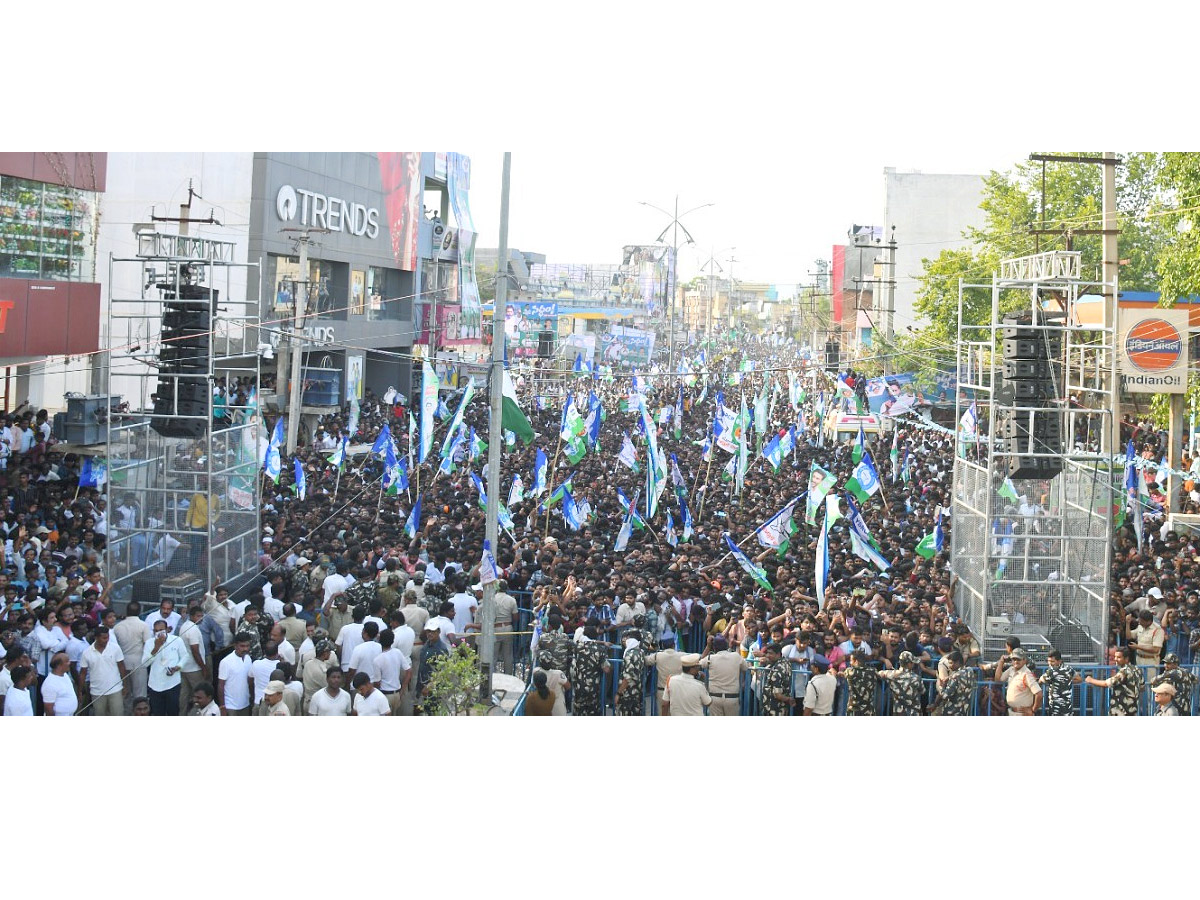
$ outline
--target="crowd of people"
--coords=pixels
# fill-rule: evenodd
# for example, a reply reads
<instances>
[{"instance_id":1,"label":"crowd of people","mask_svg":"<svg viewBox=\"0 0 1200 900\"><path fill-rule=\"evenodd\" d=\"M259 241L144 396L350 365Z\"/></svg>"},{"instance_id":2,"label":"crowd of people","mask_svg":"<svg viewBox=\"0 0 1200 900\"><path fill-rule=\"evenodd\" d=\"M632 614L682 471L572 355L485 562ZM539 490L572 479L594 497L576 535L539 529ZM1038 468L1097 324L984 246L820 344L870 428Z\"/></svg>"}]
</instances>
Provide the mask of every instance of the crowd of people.
<instances>
[{"instance_id":1,"label":"crowd of people","mask_svg":"<svg viewBox=\"0 0 1200 900\"><path fill-rule=\"evenodd\" d=\"M516 377L522 407L537 436L528 444L506 435L500 493L511 519L495 549L497 671L531 676L525 714L736 714L749 677L766 714L874 714L885 691L894 714L961 714L979 702L980 685L995 684L994 703L1011 714L1071 713L1075 672L1061 660L1035 672L1018 642L997 661L983 659L980 640L960 619L950 567L954 435L909 413L888 433L864 441L879 476L880 491L859 504L882 568L852 540L846 503L829 529L827 591L817 597L818 535L827 504L809 514L803 498L794 509L794 531L780 548L755 540L757 529L809 487L814 464L832 475L842 493L858 462L854 443L822 434L823 420L843 403L852 409L863 378L847 372L842 385L799 359L794 343L740 341L690 350L691 373L561 373L553 382ZM20 410L3 419L0 488L5 546L0 636L5 656L0 678L4 714L179 715L414 715L440 711L432 682L442 661L474 644L481 629L483 508L473 474L485 480L486 453L464 441L445 471L436 472L449 415L442 415L429 459L399 492L382 491L383 458L366 450L387 426L401 458L410 455L408 397L367 392L358 407L324 417L297 455L307 478L303 500L293 488L292 465L263 487L261 570L248 591L217 584L183 605L115 608L103 564L109 516L102 490L78 487L81 459L55 451L44 411ZM1163 708L1190 713L1194 682L1189 669L1200 637L1200 539L1157 532L1138 549L1127 524L1115 537L1112 607L1112 711L1128 710L1128 686L1168 660L1152 677L1178 691ZM735 411L766 395L768 427L752 436L742 485L725 471L732 454L710 442L719 402ZM647 442L636 400L639 395L652 415L659 452L677 466L652 518L646 507ZM572 463L559 438L567 396L582 412L603 405L598 441ZM489 406L479 396L463 410L462 424L486 440ZM770 436L794 434L792 445L774 464L760 452ZM250 385L223 388L222 405L244 405ZM559 489L565 481L582 521L571 527ZM340 467L330 461L345 436L358 450ZM535 495L538 451L548 459L544 490ZM413 536L405 528L419 496L422 512ZM634 449L636 470L620 458L627 436ZM746 551L746 565L732 555L725 535ZM446 397L446 413L455 413L461 392ZM624 536L631 500L640 514ZM917 549L937 531L941 547Z\"/></svg>"}]
</instances>

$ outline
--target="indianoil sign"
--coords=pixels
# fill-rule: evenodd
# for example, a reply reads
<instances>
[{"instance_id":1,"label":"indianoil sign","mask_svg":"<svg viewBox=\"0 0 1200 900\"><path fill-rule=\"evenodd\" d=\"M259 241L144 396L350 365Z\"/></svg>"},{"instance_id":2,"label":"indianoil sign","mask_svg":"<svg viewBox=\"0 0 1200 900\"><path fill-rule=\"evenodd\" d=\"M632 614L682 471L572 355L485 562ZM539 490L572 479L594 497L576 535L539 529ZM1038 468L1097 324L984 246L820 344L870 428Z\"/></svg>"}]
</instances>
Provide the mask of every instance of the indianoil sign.
<instances>
[{"instance_id":1,"label":"indianoil sign","mask_svg":"<svg viewBox=\"0 0 1200 900\"><path fill-rule=\"evenodd\" d=\"M1121 324L1118 336L1118 365L1122 387L1130 393L1184 393L1187 383L1189 313L1185 310L1155 309L1146 310L1121 310Z\"/></svg>"}]
</instances>

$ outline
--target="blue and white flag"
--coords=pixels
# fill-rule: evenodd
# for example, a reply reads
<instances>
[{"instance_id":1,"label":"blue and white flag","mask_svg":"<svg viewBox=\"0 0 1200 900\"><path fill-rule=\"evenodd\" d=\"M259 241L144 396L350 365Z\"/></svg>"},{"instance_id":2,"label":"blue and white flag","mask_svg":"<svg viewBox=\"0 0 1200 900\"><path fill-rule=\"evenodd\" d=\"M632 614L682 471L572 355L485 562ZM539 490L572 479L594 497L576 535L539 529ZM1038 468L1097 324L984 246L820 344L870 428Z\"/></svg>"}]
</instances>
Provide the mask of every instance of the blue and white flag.
<instances>
[{"instance_id":1,"label":"blue and white flag","mask_svg":"<svg viewBox=\"0 0 1200 900\"><path fill-rule=\"evenodd\" d=\"M569 488L564 486L562 498L563 500L563 514L565 522L572 531L577 531L585 525L585 520L578 507Z\"/></svg>"},{"instance_id":2,"label":"blue and white flag","mask_svg":"<svg viewBox=\"0 0 1200 900\"><path fill-rule=\"evenodd\" d=\"M880 485L878 475L868 451L855 468L852 476L844 486L862 502L880 490Z\"/></svg>"},{"instance_id":3,"label":"blue and white flag","mask_svg":"<svg viewBox=\"0 0 1200 900\"><path fill-rule=\"evenodd\" d=\"M299 499L303 502L306 498L306 477L304 469L299 458L294 458L294 489Z\"/></svg>"},{"instance_id":4,"label":"blue and white flag","mask_svg":"<svg viewBox=\"0 0 1200 900\"><path fill-rule=\"evenodd\" d=\"M328 458L328 462L333 465L341 471L345 469L345 464L348 458L348 448L349 440L347 436L343 435L342 441L335 452L334 455Z\"/></svg>"},{"instance_id":5,"label":"blue and white flag","mask_svg":"<svg viewBox=\"0 0 1200 900\"><path fill-rule=\"evenodd\" d=\"M826 510L818 536L815 559L815 572L816 598L819 608L823 608L830 572L830 564L828 544L828 533L829 525L828 510Z\"/></svg>"},{"instance_id":6,"label":"blue and white flag","mask_svg":"<svg viewBox=\"0 0 1200 900\"><path fill-rule=\"evenodd\" d=\"M971 405L961 418L960 425L962 435L965 440L974 440L977 434L978 419L976 409L976 402L972 401Z\"/></svg>"},{"instance_id":7,"label":"blue and white flag","mask_svg":"<svg viewBox=\"0 0 1200 900\"><path fill-rule=\"evenodd\" d=\"M848 513L846 517L850 525L852 550L856 556L874 565L881 571L886 571L890 566L890 562L884 558L878 549L867 527L859 509L852 497L847 496Z\"/></svg>"},{"instance_id":8,"label":"blue and white flag","mask_svg":"<svg viewBox=\"0 0 1200 900\"><path fill-rule=\"evenodd\" d=\"M547 489L547 477L548 461L546 455L540 447L536 454L532 497L538 497Z\"/></svg>"},{"instance_id":9,"label":"blue and white flag","mask_svg":"<svg viewBox=\"0 0 1200 900\"><path fill-rule=\"evenodd\" d=\"M772 465L773 469L777 471L782 461L782 448L780 436L776 434L762 448L762 456Z\"/></svg>"},{"instance_id":10,"label":"blue and white flag","mask_svg":"<svg viewBox=\"0 0 1200 900\"><path fill-rule=\"evenodd\" d=\"M727 532L724 536L728 547L731 554L745 572L762 588L768 591L774 591L765 571L748 558L745 554L732 540Z\"/></svg>"},{"instance_id":11,"label":"blue and white flag","mask_svg":"<svg viewBox=\"0 0 1200 900\"><path fill-rule=\"evenodd\" d=\"M793 520L795 507L805 495L803 493L794 497L778 512L762 524L755 533L761 546L778 550L781 555L785 552L791 537L797 530Z\"/></svg>"},{"instance_id":12,"label":"blue and white flag","mask_svg":"<svg viewBox=\"0 0 1200 900\"><path fill-rule=\"evenodd\" d=\"M624 551L631 535L633 522L636 515L636 503L639 495L635 493L634 502L633 506L626 501L623 505L626 509L626 513L615 543L614 550L618 551Z\"/></svg>"},{"instance_id":13,"label":"blue and white flag","mask_svg":"<svg viewBox=\"0 0 1200 900\"><path fill-rule=\"evenodd\" d=\"M944 544L944 536L942 526L942 511L939 509L937 520L934 531L934 547L937 552L942 552Z\"/></svg>"},{"instance_id":14,"label":"blue and white flag","mask_svg":"<svg viewBox=\"0 0 1200 900\"><path fill-rule=\"evenodd\" d=\"M385 423L379 435L373 443L371 447L371 453L374 455L381 455L385 453L385 448L391 444L391 437L389 424Z\"/></svg>"},{"instance_id":15,"label":"blue and white flag","mask_svg":"<svg viewBox=\"0 0 1200 900\"><path fill-rule=\"evenodd\" d=\"M678 538L675 529L674 521L669 509L666 514L666 526L665 537L667 544L674 548L678 546Z\"/></svg>"},{"instance_id":16,"label":"blue and white flag","mask_svg":"<svg viewBox=\"0 0 1200 900\"><path fill-rule=\"evenodd\" d=\"M501 577L494 558L491 551L490 542L486 538L483 542L482 556L480 566L480 584L485 585L495 582Z\"/></svg>"},{"instance_id":17,"label":"blue and white flag","mask_svg":"<svg viewBox=\"0 0 1200 900\"><path fill-rule=\"evenodd\" d=\"M523 482L519 474L514 473L512 482L508 499L508 505L511 507L523 501L524 497L524 491Z\"/></svg>"},{"instance_id":18,"label":"blue and white flag","mask_svg":"<svg viewBox=\"0 0 1200 900\"><path fill-rule=\"evenodd\" d=\"M636 473L640 472L640 468L637 462L637 457L636 450L630 438L628 431L624 433L622 448L616 457L618 461Z\"/></svg>"},{"instance_id":19,"label":"blue and white flag","mask_svg":"<svg viewBox=\"0 0 1200 900\"><path fill-rule=\"evenodd\" d=\"M350 437L354 436L357 432L359 427L360 411L359 404L356 396L352 396L350 400L350 413L347 425L347 432Z\"/></svg>"},{"instance_id":20,"label":"blue and white flag","mask_svg":"<svg viewBox=\"0 0 1200 900\"><path fill-rule=\"evenodd\" d=\"M421 495L419 493L405 525L405 534L410 539L414 538L420 529L421 503Z\"/></svg>"},{"instance_id":21,"label":"blue and white flag","mask_svg":"<svg viewBox=\"0 0 1200 900\"><path fill-rule=\"evenodd\" d=\"M80 488L90 487L99 489L108 482L108 468L106 462L98 457L86 457L82 467L79 479Z\"/></svg>"}]
</instances>

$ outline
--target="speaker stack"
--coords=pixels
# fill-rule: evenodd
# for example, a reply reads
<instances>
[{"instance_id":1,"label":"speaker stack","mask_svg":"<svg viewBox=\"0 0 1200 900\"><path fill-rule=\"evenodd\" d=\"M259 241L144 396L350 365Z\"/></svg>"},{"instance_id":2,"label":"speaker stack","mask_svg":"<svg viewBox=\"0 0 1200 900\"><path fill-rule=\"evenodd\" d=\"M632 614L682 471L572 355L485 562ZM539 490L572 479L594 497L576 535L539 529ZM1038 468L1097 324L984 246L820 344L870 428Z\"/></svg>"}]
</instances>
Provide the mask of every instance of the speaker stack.
<instances>
[{"instance_id":1,"label":"speaker stack","mask_svg":"<svg viewBox=\"0 0 1200 900\"><path fill-rule=\"evenodd\" d=\"M1007 459L1007 477L1015 480L1053 477L1061 472L1063 447L1061 414L1057 405L1062 383L1062 327L1034 327L1050 325L1052 320L1042 313L1034 323L1030 314L1004 316L1002 332L1003 371L1001 384L996 393L998 438L997 453ZM1051 456L1035 456L1031 454L1051 454Z\"/></svg>"},{"instance_id":2,"label":"speaker stack","mask_svg":"<svg viewBox=\"0 0 1200 900\"><path fill-rule=\"evenodd\" d=\"M210 389L208 381L209 355L209 335L218 292L199 285L181 285L177 295L174 290L165 292L158 384L155 393L151 428L163 436L194 439L202 437L208 427L208 408ZM169 416L186 416L195 418L166 418Z\"/></svg>"}]
</instances>

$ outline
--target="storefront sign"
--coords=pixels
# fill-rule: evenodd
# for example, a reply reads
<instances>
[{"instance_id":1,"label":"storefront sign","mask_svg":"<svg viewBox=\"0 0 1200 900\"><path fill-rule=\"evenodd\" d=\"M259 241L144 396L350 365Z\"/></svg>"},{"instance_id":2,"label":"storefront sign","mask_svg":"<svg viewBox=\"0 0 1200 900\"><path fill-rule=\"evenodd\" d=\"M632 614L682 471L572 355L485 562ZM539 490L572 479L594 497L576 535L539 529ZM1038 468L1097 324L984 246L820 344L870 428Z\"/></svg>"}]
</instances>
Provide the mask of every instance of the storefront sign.
<instances>
[{"instance_id":1,"label":"storefront sign","mask_svg":"<svg viewBox=\"0 0 1200 900\"><path fill-rule=\"evenodd\" d=\"M1117 344L1119 349L1118 364L1122 388L1131 393L1184 393L1187 387L1189 314L1187 310L1171 310L1156 308L1144 311L1124 309L1120 311L1120 326Z\"/></svg>"},{"instance_id":2,"label":"storefront sign","mask_svg":"<svg viewBox=\"0 0 1200 900\"><path fill-rule=\"evenodd\" d=\"M285 184L278 190L276 201L276 209L279 220L286 222L298 221L302 227L326 228L334 232L344 232L373 239L378 236L379 209Z\"/></svg>"}]
</instances>

